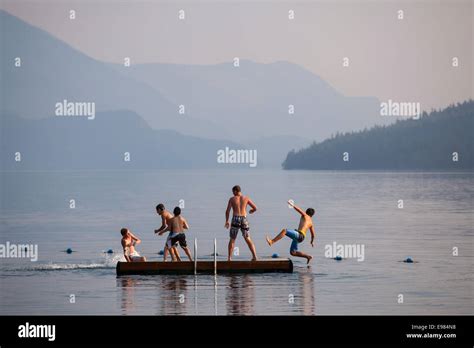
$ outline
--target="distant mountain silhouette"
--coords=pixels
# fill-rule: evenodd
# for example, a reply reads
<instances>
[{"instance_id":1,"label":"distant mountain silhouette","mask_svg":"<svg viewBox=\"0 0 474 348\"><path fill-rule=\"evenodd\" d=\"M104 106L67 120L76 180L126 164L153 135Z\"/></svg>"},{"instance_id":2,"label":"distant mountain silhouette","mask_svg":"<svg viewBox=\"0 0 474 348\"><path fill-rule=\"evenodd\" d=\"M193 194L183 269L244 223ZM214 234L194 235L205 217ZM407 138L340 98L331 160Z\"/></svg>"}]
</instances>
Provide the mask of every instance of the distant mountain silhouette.
<instances>
[{"instance_id":1,"label":"distant mountain silhouette","mask_svg":"<svg viewBox=\"0 0 474 348\"><path fill-rule=\"evenodd\" d=\"M306 139L323 139L338 131L348 131L361 129L376 124L387 124L390 120L381 118L379 114L380 102L374 97L345 97L316 75L298 65L283 61L267 64L256 63L248 60L240 60L240 66L235 68L231 62L214 65L139 64L127 68L117 65L111 65L125 75L150 85L168 100L179 105L185 105L187 114L194 118L211 122L234 140L244 143L253 142L262 137L287 137L287 142L291 142L291 137L298 137ZM289 114L289 105L294 105L294 114ZM189 128L181 130L186 134L192 134Z\"/></svg>"},{"instance_id":2,"label":"distant mountain silhouette","mask_svg":"<svg viewBox=\"0 0 474 348\"><path fill-rule=\"evenodd\" d=\"M4 113L2 120L0 147L0 167L5 170L21 169L28 170L129 169L155 169L206 168L229 167L217 163L217 151L226 147L243 148L238 144L228 141L208 140L190 136L184 136L174 131L152 129L143 119L133 112L124 110L96 114L95 120L88 120L84 117L54 117L38 120L30 120ZM21 152L21 162L15 162L15 152ZM130 152L130 162L124 161L124 152Z\"/></svg>"},{"instance_id":3,"label":"distant mountain silhouette","mask_svg":"<svg viewBox=\"0 0 474 348\"><path fill-rule=\"evenodd\" d=\"M338 131L349 131L387 122L379 116L379 101L372 97L344 97L316 75L292 63L280 62L261 64L242 59L237 69L231 63L203 66L192 65L150 64L133 65L129 67L101 62L84 54L39 28L34 27L4 11L0 11L2 49L0 53L3 97L2 104L3 109L26 118L43 118L52 116L55 102L65 100L96 103L97 111L131 110L142 116L154 129L173 129L183 134L212 139L227 139L247 145L258 141L263 135L267 138L277 137L290 145L280 156L282 160L291 147L291 139L295 137L306 139L323 139ZM14 57L20 57L22 61L21 69L14 66ZM295 105L295 115L288 114L288 104ZM185 105L185 115L179 115L178 109L181 104Z\"/></svg>"},{"instance_id":4,"label":"distant mountain silhouette","mask_svg":"<svg viewBox=\"0 0 474 348\"><path fill-rule=\"evenodd\" d=\"M433 111L429 115L425 114L418 120L403 120L387 127L376 127L364 131L340 134L302 150L290 152L283 164L283 169L376 169L387 170L391 169L400 170L406 169L415 170L474 170L474 101L470 100L439 111ZM349 152L349 161L343 161L343 152ZM453 152L458 153L458 161L453 161Z\"/></svg>"},{"instance_id":5,"label":"distant mountain silhouette","mask_svg":"<svg viewBox=\"0 0 474 348\"><path fill-rule=\"evenodd\" d=\"M281 169L281 164L290 149L298 150L312 143L307 139L295 136L280 136L266 137L264 136L255 141L245 143L247 148L257 150L259 161L259 167L268 168L276 168Z\"/></svg>"},{"instance_id":6,"label":"distant mountain silhouette","mask_svg":"<svg viewBox=\"0 0 474 348\"><path fill-rule=\"evenodd\" d=\"M149 85L121 74L107 64L94 59L82 53L44 31L28 24L0 9L1 41L0 59L1 63L2 109L27 118L46 118L54 115L54 104L65 99L74 102L95 102L97 111L132 110L144 118L153 128L179 130L183 127L193 129L193 135L206 135L210 138L226 138L225 134L218 134L211 122L190 117L183 118L178 115L178 106L170 102ZM22 68L14 67L15 57L21 57Z\"/></svg>"}]
</instances>

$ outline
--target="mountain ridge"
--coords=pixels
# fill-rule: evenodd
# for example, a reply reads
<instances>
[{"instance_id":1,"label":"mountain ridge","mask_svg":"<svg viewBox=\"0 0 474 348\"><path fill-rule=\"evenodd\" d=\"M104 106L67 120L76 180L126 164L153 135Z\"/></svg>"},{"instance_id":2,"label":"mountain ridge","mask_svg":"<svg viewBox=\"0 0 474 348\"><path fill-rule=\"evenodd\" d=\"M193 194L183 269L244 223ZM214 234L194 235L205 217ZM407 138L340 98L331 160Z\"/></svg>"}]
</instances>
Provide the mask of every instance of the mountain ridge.
<instances>
[{"instance_id":1,"label":"mountain ridge","mask_svg":"<svg viewBox=\"0 0 474 348\"><path fill-rule=\"evenodd\" d=\"M342 170L358 170L362 169L381 170L474 170L474 158L473 154L474 146L473 136L474 126L474 100L469 100L462 103L453 104L444 109L431 111L429 115L425 112L419 120L410 119L406 120L401 120L389 126L377 126L367 130L336 135L319 143L315 142L307 148L289 152L281 167L285 169ZM346 161L343 159L346 152Z\"/></svg>"}]
</instances>

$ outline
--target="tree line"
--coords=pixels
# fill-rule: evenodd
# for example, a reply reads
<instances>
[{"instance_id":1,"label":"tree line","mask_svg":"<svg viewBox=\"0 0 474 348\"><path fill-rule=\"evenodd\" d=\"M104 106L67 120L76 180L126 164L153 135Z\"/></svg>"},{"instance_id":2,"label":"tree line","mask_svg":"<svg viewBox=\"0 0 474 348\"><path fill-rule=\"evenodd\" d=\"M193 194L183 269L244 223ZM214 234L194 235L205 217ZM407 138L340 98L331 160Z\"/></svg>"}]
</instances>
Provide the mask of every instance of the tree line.
<instances>
[{"instance_id":1,"label":"tree line","mask_svg":"<svg viewBox=\"0 0 474 348\"><path fill-rule=\"evenodd\" d=\"M298 151L290 151L282 165L284 169L340 170L346 169L357 170L361 169L378 170L470 170L474 169L473 145L474 127L474 100L469 100L462 103L454 104L442 110L434 110L429 113L424 112L418 120L412 119L398 120L389 126L378 126L360 131L344 133L338 133L319 143L315 142L308 147Z\"/></svg>"}]
</instances>

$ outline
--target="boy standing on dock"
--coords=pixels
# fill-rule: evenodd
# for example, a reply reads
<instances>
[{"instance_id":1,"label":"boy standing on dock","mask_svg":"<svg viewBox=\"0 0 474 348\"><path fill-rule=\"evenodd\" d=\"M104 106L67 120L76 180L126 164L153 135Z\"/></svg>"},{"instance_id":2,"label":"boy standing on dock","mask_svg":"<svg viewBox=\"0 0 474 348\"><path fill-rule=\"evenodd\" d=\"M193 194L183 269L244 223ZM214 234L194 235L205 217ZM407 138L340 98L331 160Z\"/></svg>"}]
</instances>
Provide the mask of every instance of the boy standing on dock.
<instances>
[{"instance_id":1,"label":"boy standing on dock","mask_svg":"<svg viewBox=\"0 0 474 348\"><path fill-rule=\"evenodd\" d=\"M171 231L167 243L168 249L171 250L172 256L177 248L175 247L178 243L185 252L188 257L190 261L193 261L190 250L187 246L186 237L184 231L190 228L185 218L181 216L181 211L180 207L175 207L173 212L174 216L169 221L168 227L166 229L159 233L161 235L167 231ZM179 254L175 257L180 261Z\"/></svg>"},{"instance_id":2,"label":"boy standing on dock","mask_svg":"<svg viewBox=\"0 0 474 348\"><path fill-rule=\"evenodd\" d=\"M288 201L288 204L296 210L301 216L299 223L298 229L284 229L273 239L271 239L267 236L266 238L267 242L270 246L281 239L285 236L289 237L293 240L291 244L290 250L290 254L294 256L306 258L308 265L312 258L312 256L299 251L298 250L298 244L302 242L305 238L308 229L310 230L311 236L311 246L314 247L314 239L315 235L312 218L315 212L314 208L308 208L306 212L297 206L291 201Z\"/></svg>"},{"instance_id":3,"label":"boy standing on dock","mask_svg":"<svg viewBox=\"0 0 474 348\"><path fill-rule=\"evenodd\" d=\"M160 228L154 231L156 235L157 234L162 235L167 227L168 227L173 216L170 212L166 210L164 204L161 203L156 206L156 210L157 214L161 216L162 222L162 224ZM168 253L170 253L173 261L176 261L176 258L179 259L179 254L177 248L175 248L174 252L171 252L169 248L168 247L168 242L170 238L171 233L170 232L165 243L163 255L163 262L167 260Z\"/></svg>"},{"instance_id":4,"label":"boy standing on dock","mask_svg":"<svg viewBox=\"0 0 474 348\"><path fill-rule=\"evenodd\" d=\"M232 254L235 244L235 240L238 234L239 228L252 254L252 261L256 261L257 257L256 253L255 246L249 235L249 224L246 215L247 205L251 207L249 214L252 214L257 211L257 207L248 196L242 195L240 186L237 185L232 188L233 197L229 199L225 215L226 217L225 228L230 228L230 238L228 246L228 261L231 261ZM231 208L233 212L232 220L229 225L229 217Z\"/></svg>"}]
</instances>

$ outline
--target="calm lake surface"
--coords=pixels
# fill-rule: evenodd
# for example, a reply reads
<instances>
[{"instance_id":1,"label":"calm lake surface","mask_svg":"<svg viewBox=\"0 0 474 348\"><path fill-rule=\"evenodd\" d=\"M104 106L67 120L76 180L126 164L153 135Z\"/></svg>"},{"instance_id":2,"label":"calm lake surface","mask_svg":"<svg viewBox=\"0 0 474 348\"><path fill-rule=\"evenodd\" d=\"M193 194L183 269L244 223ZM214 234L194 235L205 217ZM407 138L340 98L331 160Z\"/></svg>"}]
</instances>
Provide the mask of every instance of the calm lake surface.
<instances>
[{"instance_id":1,"label":"calm lake surface","mask_svg":"<svg viewBox=\"0 0 474 348\"><path fill-rule=\"evenodd\" d=\"M474 173L339 172L317 171L247 170L224 170L125 172L1 172L1 191L0 242L38 244L39 258L36 263L26 259L0 258L0 314L27 314L236 315L437 314L473 314L473 261ZM286 203L291 198L301 207L315 207L316 246L311 248L308 237L299 249L314 256L311 268L307 268L303 260L294 259L295 272L291 274L167 276L115 276L115 264L121 257L119 228L128 227L143 240L137 249L150 260L157 260L166 238L153 235L161 221L155 210L155 204L162 202L170 209L184 201L183 215L189 222L188 243L197 238L199 258L211 258L213 239L217 238L219 254L225 257L229 233L224 228L226 204L234 184L240 184L260 209L249 217L251 233L260 257L268 257L275 253L282 257L289 257L290 240L285 238L270 248L265 241L265 234L274 235L284 228L297 228L298 216ZM364 261L349 258L338 261L325 256L325 244L364 244ZM241 259L250 259L250 254L240 234L237 240ZM409 256L417 262L411 264L401 262ZM77 203L75 209L70 209L71 198ZM68 254L63 251L71 247L75 252ZM399 294L403 294L403 304L398 303ZM453 255L453 247L458 247L458 256ZM110 255L103 252L109 249L117 252ZM398 208L399 200L403 200L403 209ZM70 303L71 294L75 295L75 303Z\"/></svg>"}]
</instances>

